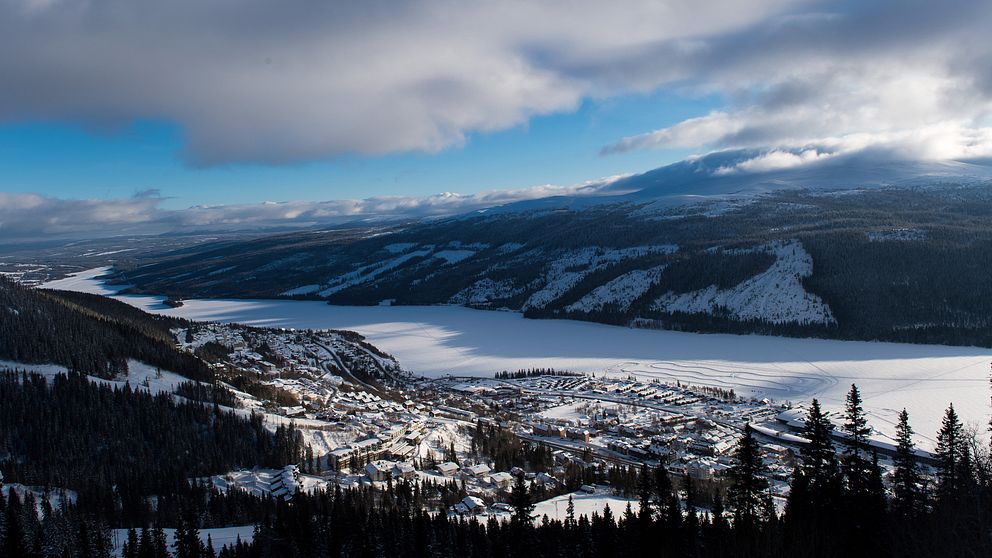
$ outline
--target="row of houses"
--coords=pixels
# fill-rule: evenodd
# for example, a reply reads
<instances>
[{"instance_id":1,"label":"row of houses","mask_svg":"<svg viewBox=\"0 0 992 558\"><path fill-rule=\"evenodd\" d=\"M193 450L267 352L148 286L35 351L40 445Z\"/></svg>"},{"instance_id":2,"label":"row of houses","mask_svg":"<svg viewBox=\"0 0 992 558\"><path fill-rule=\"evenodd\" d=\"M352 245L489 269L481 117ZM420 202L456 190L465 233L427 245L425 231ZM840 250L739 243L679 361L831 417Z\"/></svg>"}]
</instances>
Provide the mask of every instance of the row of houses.
<instances>
[{"instance_id":1,"label":"row of houses","mask_svg":"<svg viewBox=\"0 0 992 558\"><path fill-rule=\"evenodd\" d=\"M437 405L434 409L433 415L438 416L442 416L464 421L473 422L477 419L478 415L473 412L446 405Z\"/></svg>"},{"instance_id":2,"label":"row of houses","mask_svg":"<svg viewBox=\"0 0 992 558\"><path fill-rule=\"evenodd\" d=\"M561 439L568 439L580 441L588 443L592 440L590 439L599 433L595 430L589 429L571 428L558 425L543 423L534 423L532 427L533 434L538 436L557 437Z\"/></svg>"},{"instance_id":3,"label":"row of houses","mask_svg":"<svg viewBox=\"0 0 992 558\"><path fill-rule=\"evenodd\" d=\"M490 467L483 463L461 466L453 462L444 462L435 466L435 471L444 478L453 478L459 474L464 478L472 478L498 489L504 489L511 486L514 478L509 472L492 472ZM392 479L413 479L416 475L416 469L412 462L399 462L387 460L376 460L365 465L364 472L369 479L374 482L382 482Z\"/></svg>"}]
</instances>

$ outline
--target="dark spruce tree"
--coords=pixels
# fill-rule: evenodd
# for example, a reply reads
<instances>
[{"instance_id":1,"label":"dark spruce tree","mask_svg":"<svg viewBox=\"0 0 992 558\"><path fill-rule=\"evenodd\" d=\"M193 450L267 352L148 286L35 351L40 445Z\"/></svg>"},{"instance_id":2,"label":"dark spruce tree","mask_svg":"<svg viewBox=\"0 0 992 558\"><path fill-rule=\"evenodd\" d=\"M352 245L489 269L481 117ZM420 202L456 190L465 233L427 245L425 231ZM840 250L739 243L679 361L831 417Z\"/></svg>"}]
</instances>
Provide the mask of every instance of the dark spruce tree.
<instances>
[{"instance_id":1,"label":"dark spruce tree","mask_svg":"<svg viewBox=\"0 0 992 558\"><path fill-rule=\"evenodd\" d=\"M733 515L735 526L739 529L749 532L756 532L766 506L768 484L766 471L751 427L748 423L744 429L744 434L739 440L730 474L731 484L728 490L728 499Z\"/></svg>"},{"instance_id":2,"label":"dark spruce tree","mask_svg":"<svg viewBox=\"0 0 992 558\"><path fill-rule=\"evenodd\" d=\"M937 435L936 457L937 461L937 490L940 497L945 500L959 494L965 483L965 476L970 473L964 467L968 460L967 456L968 450L965 440L963 427L952 403L946 411L942 421L942 425Z\"/></svg>"},{"instance_id":3,"label":"dark spruce tree","mask_svg":"<svg viewBox=\"0 0 992 558\"><path fill-rule=\"evenodd\" d=\"M867 443L871 431L863 408L861 395L856 385L852 384L846 399L843 428L846 433L844 457L844 471L848 481L848 489L855 494L862 494L867 484L867 478L869 474L868 460L866 459Z\"/></svg>"},{"instance_id":4,"label":"dark spruce tree","mask_svg":"<svg viewBox=\"0 0 992 558\"><path fill-rule=\"evenodd\" d=\"M868 439L871 432L866 415L863 408L861 395L856 385L852 384L846 399L843 428L846 434L844 438L843 470L847 479L846 490L846 507L851 511L843 518L847 531L845 538L850 551L872 551L877 555L881 550L881 531L884 527L881 522L884 516L885 500L884 488L881 484L881 473L875 456L869 461L868 456Z\"/></svg>"},{"instance_id":5,"label":"dark spruce tree","mask_svg":"<svg viewBox=\"0 0 992 558\"><path fill-rule=\"evenodd\" d=\"M809 441L801 453L800 464L795 468L785 512L786 545L791 551L800 555L813 557L837 555L839 549L838 532L842 526L841 517L843 502L843 484L837 461L836 452L831 439L834 426L823 412L817 399L813 399L804 424L803 437Z\"/></svg>"},{"instance_id":6,"label":"dark spruce tree","mask_svg":"<svg viewBox=\"0 0 992 558\"><path fill-rule=\"evenodd\" d=\"M924 509L923 483L916 454L912 428L909 423L909 414L904 408L900 413L896 430L897 434L897 441L896 452L892 462L894 466L892 488L893 493L892 510L898 516L905 519L917 517Z\"/></svg>"}]
</instances>

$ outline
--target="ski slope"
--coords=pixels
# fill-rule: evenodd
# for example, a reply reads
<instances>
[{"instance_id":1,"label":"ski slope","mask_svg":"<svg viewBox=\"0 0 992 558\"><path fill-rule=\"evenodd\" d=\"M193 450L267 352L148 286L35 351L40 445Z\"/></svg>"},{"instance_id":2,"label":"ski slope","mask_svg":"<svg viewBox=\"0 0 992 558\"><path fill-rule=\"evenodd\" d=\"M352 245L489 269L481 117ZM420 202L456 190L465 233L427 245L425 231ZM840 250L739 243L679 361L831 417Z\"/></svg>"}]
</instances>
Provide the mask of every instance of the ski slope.
<instances>
[{"instance_id":1,"label":"ski slope","mask_svg":"<svg viewBox=\"0 0 992 558\"><path fill-rule=\"evenodd\" d=\"M404 369L433 378L448 375L491 376L495 371L545 367L709 386L732 387L741 395L803 402L815 396L829 409L840 410L851 382L859 385L874 428L891 436L899 410L906 407L923 446L931 446L943 411L951 401L963 419L985 427L990 412L988 376L992 350L983 348L693 333L634 329L567 320L526 320L519 313L484 311L452 306L338 307L315 301L259 300L186 300L182 308L165 307L160 296L116 296L117 289L102 284L97 278L103 271L98 268L45 286L110 295L148 311L200 320L243 323L271 327L348 329L364 334L370 342L399 359Z\"/></svg>"},{"instance_id":2,"label":"ski slope","mask_svg":"<svg viewBox=\"0 0 992 558\"><path fill-rule=\"evenodd\" d=\"M812 324L832 324L836 322L830 309L819 297L806 291L800 279L811 276L813 269L813 259L797 240L788 242L773 242L755 250L773 254L776 259L769 269L728 289L718 289L715 285L693 292L677 294L670 292L658 299L654 304L655 309L670 312L716 314L722 308L737 320L761 320L776 324L794 323L803 325Z\"/></svg>"}]
</instances>

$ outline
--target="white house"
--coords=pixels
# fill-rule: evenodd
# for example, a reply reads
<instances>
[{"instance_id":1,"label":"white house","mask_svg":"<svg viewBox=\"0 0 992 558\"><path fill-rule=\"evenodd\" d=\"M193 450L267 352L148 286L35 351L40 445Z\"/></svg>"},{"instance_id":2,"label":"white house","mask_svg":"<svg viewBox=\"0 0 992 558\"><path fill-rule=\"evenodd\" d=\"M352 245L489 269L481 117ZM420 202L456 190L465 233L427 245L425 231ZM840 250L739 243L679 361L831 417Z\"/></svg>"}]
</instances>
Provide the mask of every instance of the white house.
<instances>
[{"instance_id":1,"label":"white house","mask_svg":"<svg viewBox=\"0 0 992 558\"><path fill-rule=\"evenodd\" d=\"M395 463L384 460L378 460L370 463L365 466L365 472L369 479L376 482L386 481L390 476Z\"/></svg>"},{"instance_id":2,"label":"white house","mask_svg":"<svg viewBox=\"0 0 992 558\"><path fill-rule=\"evenodd\" d=\"M462 472L476 478L482 478L490 473L491 469L488 465L484 464L477 464L462 468Z\"/></svg>"},{"instance_id":3,"label":"white house","mask_svg":"<svg viewBox=\"0 0 992 558\"><path fill-rule=\"evenodd\" d=\"M458 471L459 467L456 463L450 462L444 462L436 466L436 470L444 477L451 477Z\"/></svg>"},{"instance_id":4,"label":"white house","mask_svg":"<svg viewBox=\"0 0 992 558\"><path fill-rule=\"evenodd\" d=\"M400 478L405 479L413 478L416 474L416 470L412 463L406 462L396 462L391 470L392 477L398 479Z\"/></svg>"},{"instance_id":5,"label":"white house","mask_svg":"<svg viewBox=\"0 0 992 558\"><path fill-rule=\"evenodd\" d=\"M508 487L512 485L514 477L510 473L506 472L498 472L490 474L490 481L495 487L503 489Z\"/></svg>"}]
</instances>

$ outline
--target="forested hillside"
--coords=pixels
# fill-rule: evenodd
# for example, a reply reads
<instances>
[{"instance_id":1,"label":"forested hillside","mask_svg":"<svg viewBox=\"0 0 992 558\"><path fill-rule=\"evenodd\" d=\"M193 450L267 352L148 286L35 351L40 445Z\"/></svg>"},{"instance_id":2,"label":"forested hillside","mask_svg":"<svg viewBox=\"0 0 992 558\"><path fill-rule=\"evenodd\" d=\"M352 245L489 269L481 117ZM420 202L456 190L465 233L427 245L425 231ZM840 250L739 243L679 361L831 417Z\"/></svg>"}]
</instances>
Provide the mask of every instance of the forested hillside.
<instances>
[{"instance_id":1,"label":"forested hillside","mask_svg":"<svg viewBox=\"0 0 992 558\"><path fill-rule=\"evenodd\" d=\"M189 492L189 478L225 472L240 467L268 466L277 467L302 461L302 442L298 431L280 426L274 434L264 427L261 416L245 417L209 404L176 401L168 392L154 395L144 390L98 384L79 374L62 375L52 378L0 371L0 443L0 471L7 482L72 490L78 495L77 505L116 523L141 525L150 520L154 507L147 499L154 495L175 497Z\"/></svg>"},{"instance_id":2,"label":"forested hillside","mask_svg":"<svg viewBox=\"0 0 992 558\"><path fill-rule=\"evenodd\" d=\"M992 261L992 199L987 185L936 184L926 187L831 191L799 189L674 206L632 201L573 210L504 211L370 231L336 231L297 233L189 249L135 265L118 265L116 280L133 286L132 292L167 294L176 297L283 297L327 300L333 304L462 304L470 307L519 310L529 317L566 317L614 324L701 331L753 332L792 335L992 346L992 302L981 294L992 289L988 270Z\"/></svg>"},{"instance_id":3,"label":"forested hillside","mask_svg":"<svg viewBox=\"0 0 992 558\"><path fill-rule=\"evenodd\" d=\"M78 293L28 289L0 275L0 359L33 364L58 364L75 371L102 377L109 377L126 372L128 359L134 359L199 380L209 380L212 374L203 362L191 354L177 350L168 328L184 323L180 320L149 315L128 305L105 297Z\"/></svg>"}]
</instances>

